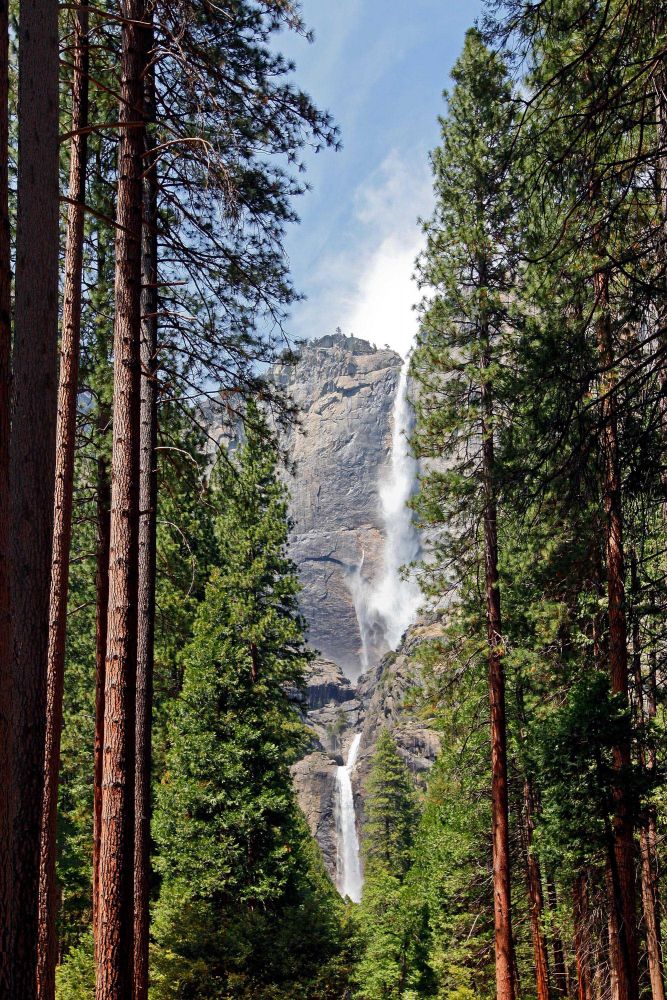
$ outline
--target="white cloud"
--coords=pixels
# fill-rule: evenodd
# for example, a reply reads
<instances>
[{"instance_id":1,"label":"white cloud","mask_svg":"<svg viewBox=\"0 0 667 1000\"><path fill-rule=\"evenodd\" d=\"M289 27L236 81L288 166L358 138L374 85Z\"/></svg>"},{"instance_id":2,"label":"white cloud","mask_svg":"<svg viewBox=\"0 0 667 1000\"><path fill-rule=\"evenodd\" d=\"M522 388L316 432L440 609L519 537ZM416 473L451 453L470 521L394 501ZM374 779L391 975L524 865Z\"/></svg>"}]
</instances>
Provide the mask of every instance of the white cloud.
<instances>
[{"instance_id":1,"label":"white cloud","mask_svg":"<svg viewBox=\"0 0 667 1000\"><path fill-rule=\"evenodd\" d=\"M373 253L358 281L354 305L342 321L343 329L381 346L387 344L403 356L407 354L413 342L416 331L417 319L413 307L418 299L418 291L412 278L414 262L421 245L421 240L407 241L398 236L386 238Z\"/></svg>"},{"instance_id":2,"label":"white cloud","mask_svg":"<svg viewBox=\"0 0 667 1000\"><path fill-rule=\"evenodd\" d=\"M417 217L430 215L433 201L431 176L425 159L416 151L409 160L392 151L358 186L348 204L329 207L336 221L321 230L308 273L308 300L299 304L295 312L293 330L298 337L314 337L333 332L337 327L382 346L387 344L403 355L409 350L416 328L417 319L412 307L421 298L413 277L415 259L422 246L422 236Z\"/></svg>"},{"instance_id":3,"label":"white cloud","mask_svg":"<svg viewBox=\"0 0 667 1000\"><path fill-rule=\"evenodd\" d=\"M416 218L429 212L432 201L430 177L425 167L417 168L392 152L357 192L355 218L362 232L361 251L350 264L347 279L350 283L347 307L343 312L341 325L346 332L352 332L379 345L387 344L404 356L409 350L416 332L417 318L412 306L419 300L419 292L413 279L414 261L424 242Z\"/></svg>"}]
</instances>

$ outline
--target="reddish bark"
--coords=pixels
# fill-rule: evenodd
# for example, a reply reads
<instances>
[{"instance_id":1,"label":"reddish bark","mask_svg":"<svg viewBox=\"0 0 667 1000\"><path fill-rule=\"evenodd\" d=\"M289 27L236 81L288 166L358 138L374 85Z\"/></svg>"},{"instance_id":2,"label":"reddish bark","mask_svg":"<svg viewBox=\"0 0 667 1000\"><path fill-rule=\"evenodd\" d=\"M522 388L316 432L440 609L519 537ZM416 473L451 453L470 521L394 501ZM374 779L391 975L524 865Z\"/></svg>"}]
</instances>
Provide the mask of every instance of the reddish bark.
<instances>
[{"instance_id":1,"label":"reddish bark","mask_svg":"<svg viewBox=\"0 0 667 1000\"><path fill-rule=\"evenodd\" d=\"M653 1000L665 1000L662 946L660 927L660 905L657 875L657 857L655 847L656 826L655 807L650 805L642 810L640 835L642 900L646 935L646 947ZM632 615L632 657L639 742L640 765L649 778L656 769L655 750L646 747L646 732L647 718L642 671L642 653L639 610L640 590L637 557L634 549L631 554L631 586L633 598ZM647 701L648 717L653 718L656 710L654 677L652 670Z\"/></svg>"},{"instance_id":2,"label":"reddish bark","mask_svg":"<svg viewBox=\"0 0 667 1000\"><path fill-rule=\"evenodd\" d=\"M99 936L99 869L102 802L102 783L104 728L104 695L106 667L107 621L108 613L111 486L108 463L104 449L100 448L97 463L97 537L96 564L96 660L95 715L93 801L93 884L92 888L93 932L96 955ZM107 406L100 404L98 419L98 432L102 440L106 436L112 418Z\"/></svg>"},{"instance_id":3,"label":"reddish bark","mask_svg":"<svg viewBox=\"0 0 667 1000\"><path fill-rule=\"evenodd\" d=\"M578 1000L592 1000L591 956L590 927L591 921L588 898L588 882L586 874L581 874L575 880L573 886L573 912L575 955L577 972L577 994Z\"/></svg>"},{"instance_id":4,"label":"reddish bark","mask_svg":"<svg viewBox=\"0 0 667 1000\"><path fill-rule=\"evenodd\" d=\"M57 403L58 285L59 265L59 153L58 6L49 0L21 0L19 15L18 203L17 207L15 325L13 360L13 405L10 456L11 509L11 592L13 647L13 674L12 687L14 734L12 760L13 782L17 801L13 826L15 891L11 916L15 927L12 997L34 997L36 985L40 836L43 783L50 578L54 493L55 434Z\"/></svg>"},{"instance_id":5,"label":"reddish bark","mask_svg":"<svg viewBox=\"0 0 667 1000\"><path fill-rule=\"evenodd\" d=\"M490 363L489 331L482 329L481 334L482 359L481 366L482 424L482 470L484 493L484 532L488 651L488 669L491 727L492 805L493 880L494 892L494 932L497 1000L515 1000L515 968L511 914L509 835L509 805L508 801L505 681L503 661L501 607L498 567L497 514L494 483L493 401L487 375Z\"/></svg>"},{"instance_id":6,"label":"reddish bark","mask_svg":"<svg viewBox=\"0 0 667 1000\"><path fill-rule=\"evenodd\" d=\"M600 269L595 276L595 294L598 311L597 328L598 347L603 375L601 380L602 406L602 436L601 443L604 466L605 549L606 553L609 641L609 671L612 692L628 701L628 669L627 624L625 602L623 525L621 482L619 463L617 399L615 391L614 360L609 302L608 274ZM630 732L612 751L615 780L613 790L614 814L612 824L612 837L614 861L610 886L614 894L609 906L617 912L618 947L612 946L611 952L618 984L618 1000L638 1000L638 960L636 926L634 837L632 809L625 780L631 766Z\"/></svg>"},{"instance_id":7,"label":"reddish bark","mask_svg":"<svg viewBox=\"0 0 667 1000\"><path fill-rule=\"evenodd\" d=\"M534 819L534 807L533 794L530 781L526 779L524 783L524 821L523 825L525 865L530 911L530 921L533 950L537 1000L549 1000L549 976L547 951L543 928L544 903L540 865L533 849Z\"/></svg>"},{"instance_id":8,"label":"reddish bark","mask_svg":"<svg viewBox=\"0 0 667 1000\"><path fill-rule=\"evenodd\" d=\"M148 1000L151 782L151 764L156 558L157 468L156 460L157 426L157 187L156 164L150 150L144 187L144 218L142 252L141 414L139 500L139 571L136 724L134 884L134 971L133 1000ZM154 118L154 73L148 72L146 79L146 117ZM154 46L151 32L149 51Z\"/></svg>"},{"instance_id":9,"label":"reddish bark","mask_svg":"<svg viewBox=\"0 0 667 1000\"><path fill-rule=\"evenodd\" d=\"M134 786L135 698L137 638L140 394L142 178L145 146L144 81L147 65L147 32L144 25L145 5L141 0L126 0L122 3L121 76L119 115L121 125L118 167L114 348L112 482L103 759L99 873L99 896L96 1000L115 1000L132 995L134 947L133 939Z\"/></svg>"},{"instance_id":10,"label":"reddish bark","mask_svg":"<svg viewBox=\"0 0 667 1000\"><path fill-rule=\"evenodd\" d=\"M558 900L556 888L553 878L549 876L547 884L547 897L552 919L552 927L551 938L553 957L553 974L555 991L558 996L564 997L568 995L568 981L563 942L556 919L558 906Z\"/></svg>"},{"instance_id":11,"label":"reddish bark","mask_svg":"<svg viewBox=\"0 0 667 1000\"><path fill-rule=\"evenodd\" d=\"M55 969L57 957L56 917L57 905L56 880L56 832L61 734L63 718L63 696L73 492L81 318L81 289L83 262L84 210L87 158L86 127L88 115L88 9L80 8L75 12L72 94L72 133L70 160L69 198L58 399L53 545L51 580L47 690L47 705L40 866L38 959L37 964L37 994L40 1000L52 1000L55 996Z\"/></svg>"}]
</instances>

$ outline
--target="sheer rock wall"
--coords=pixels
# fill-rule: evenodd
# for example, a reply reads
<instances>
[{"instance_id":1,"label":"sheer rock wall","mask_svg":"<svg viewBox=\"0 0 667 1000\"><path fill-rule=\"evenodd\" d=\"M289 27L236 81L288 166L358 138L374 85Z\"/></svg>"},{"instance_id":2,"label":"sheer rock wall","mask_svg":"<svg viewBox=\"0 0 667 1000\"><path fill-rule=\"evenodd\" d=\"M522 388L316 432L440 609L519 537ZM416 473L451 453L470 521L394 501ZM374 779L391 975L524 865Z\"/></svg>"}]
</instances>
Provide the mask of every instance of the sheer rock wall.
<instances>
[{"instance_id":1,"label":"sheer rock wall","mask_svg":"<svg viewBox=\"0 0 667 1000\"><path fill-rule=\"evenodd\" d=\"M303 613L310 626L309 643L325 657L337 662L354 681L361 671L361 639L354 600L355 583L360 576L372 580L383 563L383 539L378 484L390 454L392 409L403 359L392 350L380 350L362 340L337 334L305 343L296 364L274 366L272 377L284 387L302 412L301 430L291 431L287 446L296 470L288 482L292 495L291 514L294 524L291 540L291 554L298 566L303 587L301 598ZM370 650L372 661L387 650Z\"/></svg>"}]
</instances>

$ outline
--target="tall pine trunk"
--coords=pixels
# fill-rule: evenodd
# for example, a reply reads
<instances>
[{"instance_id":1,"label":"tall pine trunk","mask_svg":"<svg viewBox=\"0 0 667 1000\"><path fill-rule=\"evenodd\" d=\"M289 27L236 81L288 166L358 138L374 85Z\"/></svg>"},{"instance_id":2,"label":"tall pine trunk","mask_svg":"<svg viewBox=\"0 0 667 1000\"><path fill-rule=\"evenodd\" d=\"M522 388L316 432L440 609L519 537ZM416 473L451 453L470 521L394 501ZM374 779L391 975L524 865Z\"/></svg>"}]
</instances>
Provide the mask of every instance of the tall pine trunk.
<instances>
[{"instance_id":1,"label":"tall pine trunk","mask_svg":"<svg viewBox=\"0 0 667 1000\"><path fill-rule=\"evenodd\" d=\"M56 466L47 684L47 709L40 865L39 932L37 974L37 993L40 1000L52 1000L55 996L55 970L57 955L56 912L57 906L56 879L56 832L61 734L63 718L63 694L71 534L81 319L81 293L83 262L84 208L87 163L88 81L88 9L79 7L75 12L72 94L72 136L70 156L69 199L67 227L56 441Z\"/></svg>"},{"instance_id":2,"label":"tall pine trunk","mask_svg":"<svg viewBox=\"0 0 667 1000\"><path fill-rule=\"evenodd\" d=\"M549 1000L549 978L547 948L543 928L544 902L540 864L533 850L534 818L534 797L530 780L526 778L524 785L524 802L523 833L526 877L530 911L531 936L532 940L537 1000Z\"/></svg>"},{"instance_id":3,"label":"tall pine trunk","mask_svg":"<svg viewBox=\"0 0 667 1000\"><path fill-rule=\"evenodd\" d=\"M653 84L655 97L657 148L656 178L658 190L658 199L662 220L661 260L663 270L663 288L662 301L658 305L658 322L661 329L658 342L659 352L658 366L660 395L659 403L663 447L667 441L667 60L663 57L659 70L655 75ZM667 533L667 464L663 462L661 475L663 490L662 514L664 528ZM665 17L661 14L656 25L656 35L664 30ZM667 567L667 557L665 561Z\"/></svg>"},{"instance_id":4,"label":"tall pine trunk","mask_svg":"<svg viewBox=\"0 0 667 1000\"><path fill-rule=\"evenodd\" d=\"M6 749L0 756L0 996L10 996L12 991L12 889L13 885L12 824L14 801L11 773L11 657L10 580L10 497L9 474L11 359L11 263L9 209L8 152L9 41L8 26L8 0L0 0L0 746Z\"/></svg>"},{"instance_id":5,"label":"tall pine trunk","mask_svg":"<svg viewBox=\"0 0 667 1000\"><path fill-rule=\"evenodd\" d=\"M552 920L551 940L553 957L553 975L555 992L558 996L565 997L568 993L567 972L565 958L565 951L560 930L557 923L558 896L553 874L549 874L547 881L547 898Z\"/></svg>"},{"instance_id":6,"label":"tall pine trunk","mask_svg":"<svg viewBox=\"0 0 667 1000\"><path fill-rule=\"evenodd\" d=\"M139 497L139 571L136 726L134 885L134 1000L148 1000L151 782L151 761L156 565L157 464L157 313L158 307L157 264L157 168L154 155L149 148L144 185L144 219L142 245L141 411ZM151 68L146 77L146 118L154 120L154 75ZM150 131L147 137L148 147L155 142ZM147 46L153 50L152 32Z\"/></svg>"},{"instance_id":7,"label":"tall pine trunk","mask_svg":"<svg viewBox=\"0 0 667 1000\"><path fill-rule=\"evenodd\" d=\"M622 500L618 442L618 421L609 297L608 274L600 269L595 276L595 300L598 311L597 326L598 349L601 363L602 427L603 486L605 519L605 543L609 639L609 673L612 692L628 703L628 660L624 573L624 554ZM613 749L613 765L615 778L612 792L614 808L612 827L613 861L610 905L617 914L618 948L612 943L611 953L615 968L619 1000L638 1000L638 963L636 921L634 840L632 807L627 787L627 779L631 766L631 743L629 727L627 733Z\"/></svg>"},{"instance_id":8,"label":"tall pine trunk","mask_svg":"<svg viewBox=\"0 0 667 1000\"><path fill-rule=\"evenodd\" d=\"M640 818L641 889L646 939L646 947L653 1000L665 1000L662 947L660 928L659 897L657 878L657 861L653 836L655 808L647 805L642 811ZM641 621L639 612L640 590L637 555L633 548L631 555L632 627L632 657L637 718L639 733L639 763L648 780L655 771L655 752L646 745L647 726L642 669L642 648L640 630ZM655 705L652 678L649 678L648 716L655 715Z\"/></svg>"},{"instance_id":9,"label":"tall pine trunk","mask_svg":"<svg viewBox=\"0 0 667 1000\"><path fill-rule=\"evenodd\" d=\"M93 875L92 898L93 934L96 955L99 936L99 874L102 798L103 747L104 741L104 695L106 668L107 623L108 613L111 486L107 456L104 446L100 443L97 464L96 500L97 512L96 584L96 663L94 761L93 792ZM97 423L99 439L102 443L109 431L111 416L108 406L100 400Z\"/></svg>"},{"instance_id":10,"label":"tall pine trunk","mask_svg":"<svg viewBox=\"0 0 667 1000\"><path fill-rule=\"evenodd\" d=\"M490 359L489 331L483 327L480 332L481 362L481 397L482 471L484 495L484 536L488 650L488 669L491 727L493 888L494 894L494 933L497 1000L515 1000L515 965L512 933L509 838L509 813L507 767L505 684L502 647L502 629L498 566L497 509L496 505L493 418L493 401L488 378Z\"/></svg>"},{"instance_id":11,"label":"tall pine trunk","mask_svg":"<svg viewBox=\"0 0 667 1000\"><path fill-rule=\"evenodd\" d=\"M19 128L15 322L13 366L13 403L10 454L11 512L11 600L13 647L13 695L14 713L13 780L17 800L13 830L15 891L12 914L15 930L12 997L17 1000L36 996L40 838L43 781L49 617L50 571L52 544L57 377L59 240L59 165L58 154L59 98L58 61L59 57L58 8L51 0L21 0L19 16Z\"/></svg>"},{"instance_id":12,"label":"tall pine trunk","mask_svg":"<svg viewBox=\"0 0 667 1000\"><path fill-rule=\"evenodd\" d=\"M104 700L104 733L99 863L99 897L96 1000L118 1000L132 995L134 945L133 940L134 782L138 571L140 381L142 193L143 156L145 151L144 84L147 60L147 37L144 0L126 0L120 5L123 17L121 46L120 133L118 168L115 291L112 478L106 668Z\"/></svg>"},{"instance_id":13,"label":"tall pine trunk","mask_svg":"<svg viewBox=\"0 0 667 1000\"><path fill-rule=\"evenodd\" d=\"M575 878L573 885L573 914L575 955L577 975L577 994L578 1000L592 1000L591 959L592 952L590 930L591 920L588 897L588 880L586 874L582 873Z\"/></svg>"}]
</instances>

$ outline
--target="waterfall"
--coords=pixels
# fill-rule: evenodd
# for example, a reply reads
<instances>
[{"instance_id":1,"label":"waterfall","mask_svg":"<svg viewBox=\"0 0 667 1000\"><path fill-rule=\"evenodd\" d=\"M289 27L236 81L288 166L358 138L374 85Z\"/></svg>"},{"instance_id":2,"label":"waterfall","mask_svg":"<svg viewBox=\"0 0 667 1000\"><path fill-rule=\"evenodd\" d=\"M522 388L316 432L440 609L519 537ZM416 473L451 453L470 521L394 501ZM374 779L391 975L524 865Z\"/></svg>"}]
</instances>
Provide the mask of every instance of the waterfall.
<instances>
[{"instance_id":1,"label":"waterfall","mask_svg":"<svg viewBox=\"0 0 667 1000\"><path fill-rule=\"evenodd\" d=\"M351 778L351 774L357 758L361 737L359 732L354 737L349 749L346 765L338 766L336 775L337 803L337 887L342 897L348 897L357 904L361 900L362 879L360 861L359 843L356 826L356 817Z\"/></svg>"},{"instance_id":2,"label":"waterfall","mask_svg":"<svg viewBox=\"0 0 667 1000\"><path fill-rule=\"evenodd\" d=\"M403 362L394 403L391 458L389 473L380 484L380 496L385 532L384 562L382 576L374 588L370 602L371 609L384 623L384 634L390 650L396 648L405 629L413 622L422 600L419 586L413 577L402 575L401 569L418 558L420 551L420 539L407 504L414 492L418 471L417 461L412 454L409 441L414 424L414 415L408 396L408 374L410 355Z\"/></svg>"}]
</instances>

